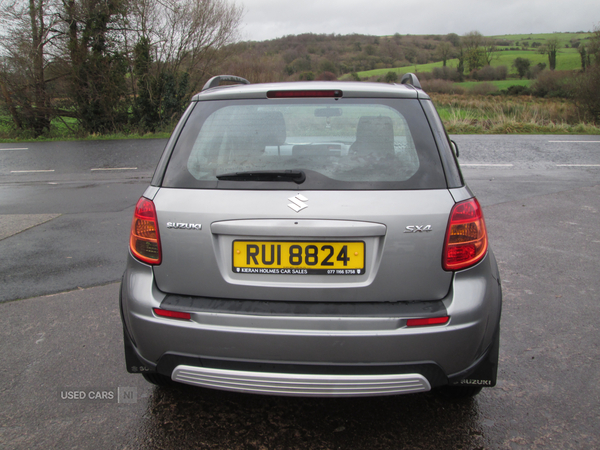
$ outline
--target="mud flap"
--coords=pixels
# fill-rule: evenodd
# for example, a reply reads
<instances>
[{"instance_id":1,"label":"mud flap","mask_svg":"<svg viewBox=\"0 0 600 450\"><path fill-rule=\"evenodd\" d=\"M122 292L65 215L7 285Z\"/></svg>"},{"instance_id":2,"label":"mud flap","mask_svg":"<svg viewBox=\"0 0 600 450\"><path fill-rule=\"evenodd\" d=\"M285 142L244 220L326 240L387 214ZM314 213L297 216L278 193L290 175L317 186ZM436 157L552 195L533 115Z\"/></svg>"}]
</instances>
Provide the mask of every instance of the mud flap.
<instances>
[{"instance_id":1,"label":"mud flap","mask_svg":"<svg viewBox=\"0 0 600 450\"><path fill-rule=\"evenodd\" d=\"M450 377L450 385L492 387L496 385L497 379L498 362L499 356L499 337L500 327L498 326L494 339L486 355L475 366L470 368L467 372Z\"/></svg>"},{"instance_id":2,"label":"mud flap","mask_svg":"<svg viewBox=\"0 0 600 450\"><path fill-rule=\"evenodd\" d=\"M138 355L125 327L123 327L123 335L125 356L126 368L129 373L155 373L156 369L154 365L146 361Z\"/></svg>"},{"instance_id":3,"label":"mud flap","mask_svg":"<svg viewBox=\"0 0 600 450\"><path fill-rule=\"evenodd\" d=\"M119 301L119 306L121 318L123 326L123 334L124 348L126 368L129 373L152 373L156 371L156 367L152 364L140 357L137 352L125 324L122 300L122 290L120 290Z\"/></svg>"},{"instance_id":4,"label":"mud flap","mask_svg":"<svg viewBox=\"0 0 600 450\"><path fill-rule=\"evenodd\" d=\"M497 278L495 278L498 284L499 302L498 321L492 342L484 356L469 368L462 372L449 376L449 385L458 386L471 386L492 387L496 386L497 378L499 355L500 333L500 319L502 307L502 294L500 276L496 273ZM490 253L494 259L493 267L497 267L494 256Z\"/></svg>"}]
</instances>

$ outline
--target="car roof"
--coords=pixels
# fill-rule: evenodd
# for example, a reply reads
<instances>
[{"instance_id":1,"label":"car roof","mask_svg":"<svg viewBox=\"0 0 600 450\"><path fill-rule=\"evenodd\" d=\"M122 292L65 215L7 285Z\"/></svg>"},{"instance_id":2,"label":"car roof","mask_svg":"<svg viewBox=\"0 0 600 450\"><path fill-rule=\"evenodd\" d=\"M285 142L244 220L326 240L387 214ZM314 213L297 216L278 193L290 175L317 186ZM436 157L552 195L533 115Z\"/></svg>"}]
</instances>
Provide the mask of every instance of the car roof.
<instances>
[{"instance_id":1,"label":"car roof","mask_svg":"<svg viewBox=\"0 0 600 450\"><path fill-rule=\"evenodd\" d=\"M267 99L267 92L272 91L331 90L341 90L344 98L390 98L427 99L431 98L425 92L408 84L395 84L364 82L324 81L305 81L301 82L291 82L273 83L230 85L219 86L204 90L194 96L191 101L246 99Z\"/></svg>"}]
</instances>

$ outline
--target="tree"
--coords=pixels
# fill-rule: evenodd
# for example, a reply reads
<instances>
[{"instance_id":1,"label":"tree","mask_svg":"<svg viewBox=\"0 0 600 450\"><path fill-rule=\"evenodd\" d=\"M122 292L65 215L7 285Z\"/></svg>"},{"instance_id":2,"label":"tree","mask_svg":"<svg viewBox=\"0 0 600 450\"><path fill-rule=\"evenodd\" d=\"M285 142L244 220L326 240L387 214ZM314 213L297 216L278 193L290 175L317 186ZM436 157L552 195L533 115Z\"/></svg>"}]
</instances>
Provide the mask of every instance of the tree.
<instances>
[{"instance_id":1,"label":"tree","mask_svg":"<svg viewBox=\"0 0 600 450\"><path fill-rule=\"evenodd\" d=\"M581 60L581 64L582 72L586 70L587 61L587 57L586 46L584 45L578 45L577 49L580 55Z\"/></svg>"},{"instance_id":2,"label":"tree","mask_svg":"<svg viewBox=\"0 0 600 450\"><path fill-rule=\"evenodd\" d=\"M393 61L396 61L400 59L400 48L394 39L387 39L382 42L381 48L381 53L389 58Z\"/></svg>"},{"instance_id":3,"label":"tree","mask_svg":"<svg viewBox=\"0 0 600 450\"><path fill-rule=\"evenodd\" d=\"M497 50L495 42L492 38L484 38L482 42L482 50L486 64L486 65L490 66L493 57L493 53Z\"/></svg>"},{"instance_id":4,"label":"tree","mask_svg":"<svg viewBox=\"0 0 600 450\"><path fill-rule=\"evenodd\" d=\"M600 25L595 28L593 33L587 46L588 61L588 65L591 65L593 63L600 64ZM591 59L593 55L593 60Z\"/></svg>"},{"instance_id":5,"label":"tree","mask_svg":"<svg viewBox=\"0 0 600 450\"><path fill-rule=\"evenodd\" d=\"M304 72L299 75L299 80L310 81L311 81L315 80L315 76L313 72L311 71L307 71L309 72Z\"/></svg>"},{"instance_id":6,"label":"tree","mask_svg":"<svg viewBox=\"0 0 600 450\"><path fill-rule=\"evenodd\" d=\"M539 53L548 55L549 63L549 70L555 70L556 66L556 61L557 53L559 45L559 42L557 38L551 38L546 41L546 44L539 47Z\"/></svg>"},{"instance_id":7,"label":"tree","mask_svg":"<svg viewBox=\"0 0 600 450\"><path fill-rule=\"evenodd\" d=\"M63 17L65 33L68 37L68 47L71 69L70 81L72 97L80 124L89 133L104 133L118 131L127 121L129 107L126 82L127 62L124 53L120 50L119 31L125 27L127 11L125 0L63 0L64 10Z\"/></svg>"},{"instance_id":8,"label":"tree","mask_svg":"<svg viewBox=\"0 0 600 450\"><path fill-rule=\"evenodd\" d=\"M336 65L332 62L326 59L325 59L320 62L319 67L320 71L323 72L330 72L334 74L337 74L337 70Z\"/></svg>"},{"instance_id":9,"label":"tree","mask_svg":"<svg viewBox=\"0 0 600 450\"><path fill-rule=\"evenodd\" d=\"M153 63L149 38L142 37L134 49L134 68L133 72L137 82L137 94L134 101L133 114L133 120L137 124L144 130L153 132L160 123L160 91L159 80L152 76L151 71Z\"/></svg>"},{"instance_id":10,"label":"tree","mask_svg":"<svg viewBox=\"0 0 600 450\"><path fill-rule=\"evenodd\" d=\"M480 69L482 67L486 64L486 54L482 47L484 44L485 40L482 34L477 31L472 31L463 35L461 42L464 49L464 58L469 72Z\"/></svg>"},{"instance_id":11,"label":"tree","mask_svg":"<svg viewBox=\"0 0 600 450\"><path fill-rule=\"evenodd\" d=\"M156 71L161 72L168 72L172 74L189 73L189 91L193 92L199 89L204 81L212 74L210 69L232 54L224 51L226 46L234 42L238 37L237 32L243 13L243 8L223 0L130 0L132 4L132 21L140 39L144 37L148 38L155 56Z\"/></svg>"},{"instance_id":12,"label":"tree","mask_svg":"<svg viewBox=\"0 0 600 450\"><path fill-rule=\"evenodd\" d=\"M597 26L587 46L586 70L577 77L574 92L574 98L576 103L583 112L598 123L600 123L600 95L597 94L600 92L600 26ZM583 54L580 49L582 60L582 68L584 63L584 59ZM579 49L585 46L580 45ZM590 58L593 54L594 58Z\"/></svg>"},{"instance_id":13,"label":"tree","mask_svg":"<svg viewBox=\"0 0 600 450\"><path fill-rule=\"evenodd\" d=\"M469 72L482 68L485 64L485 57L483 51L479 48L470 48L465 53L465 58L467 66Z\"/></svg>"},{"instance_id":14,"label":"tree","mask_svg":"<svg viewBox=\"0 0 600 450\"><path fill-rule=\"evenodd\" d=\"M470 50L476 49L483 45L484 41L484 37L480 32L476 31L472 31L462 35L461 42L465 49Z\"/></svg>"},{"instance_id":15,"label":"tree","mask_svg":"<svg viewBox=\"0 0 600 450\"><path fill-rule=\"evenodd\" d=\"M398 80L398 76L397 72L393 71L390 71L386 73L385 78L385 82L388 83L396 83Z\"/></svg>"},{"instance_id":16,"label":"tree","mask_svg":"<svg viewBox=\"0 0 600 450\"><path fill-rule=\"evenodd\" d=\"M180 114L191 93L212 74L209 70L235 50L226 48L227 44L234 42L243 10L225 0L5 0L0 5L0 93L17 129L29 129L37 136L48 131L52 118L64 116L77 117L81 129L93 133L114 132L127 124L132 110L136 123L149 130Z\"/></svg>"},{"instance_id":17,"label":"tree","mask_svg":"<svg viewBox=\"0 0 600 450\"><path fill-rule=\"evenodd\" d=\"M446 65L447 59L451 59L453 55L453 51L450 43L448 42L441 42L438 46L436 52L436 57L437 57L443 61L443 67L447 66Z\"/></svg>"},{"instance_id":18,"label":"tree","mask_svg":"<svg viewBox=\"0 0 600 450\"><path fill-rule=\"evenodd\" d=\"M137 79L137 94L134 110L134 125L151 131L178 118L183 111L190 95L199 90L203 82L213 74L210 70L240 49L228 44L235 42L243 10L225 0L130 0L131 9L129 23L134 32L137 43L134 49L134 72ZM288 63L285 69L289 75L311 69L310 57L299 57L299 51L288 54ZM249 77L256 72L256 65L237 59L236 64L253 73L241 74ZM151 64L145 65L147 59Z\"/></svg>"},{"instance_id":19,"label":"tree","mask_svg":"<svg viewBox=\"0 0 600 450\"><path fill-rule=\"evenodd\" d=\"M458 58L458 60L457 71L459 76L459 80L463 80L464 70L464 63L465 55L464 50L462 46L459 47L457 58Z\"/></svg>"},{"instance_id":20,"label":"tree","mask_svg":"<svg viewBox=\"0 0 600 450\"><path fill-rule=\"evenodd\" d=\"M405 49L405 57L409 62L414 63L416 62L418 54L418 52L417 48L412 45Z\"/></svg>"},{"instance_id":21,"label":"tree","mask_svg":"<svg viewBox=\"0 0 600 450\"><path fill-rule=\"evenodd\" d=\"M531 61L526 58L518 57L514 59L512 66L516 69L520 79L527 75L528 72L530 67Z\"/></svg>"},{"instance_id":22,"label":"tree","mask_svg":"<svg viewBox=\"0 0 600 450\"><path fill-rule=\"evenodd\" d=\"M2 4L0 11L0 24L2 25L0 35L0 50L3 55L2 67L0 69L0 86L5 102L13 120L15 128L30 130L36 138L49 130L51 121L57 112L52 105L49 85L60 76L55 55L58 33L55 29L58 5L52 0L12 0ZM49 71L52 75L48 76Z\"/></svg>"},{"instance_id":23,"label":"tree","mask_svg":"<svg viewBox=\"0 0 600 450\"><path fill-rule=\"evenodd\" d=\"M448 33L450 34L446 35L445 40L449 42L455 47L459 47L461 42L461 38L455 33Z\"/></svg>"}]
</instances>

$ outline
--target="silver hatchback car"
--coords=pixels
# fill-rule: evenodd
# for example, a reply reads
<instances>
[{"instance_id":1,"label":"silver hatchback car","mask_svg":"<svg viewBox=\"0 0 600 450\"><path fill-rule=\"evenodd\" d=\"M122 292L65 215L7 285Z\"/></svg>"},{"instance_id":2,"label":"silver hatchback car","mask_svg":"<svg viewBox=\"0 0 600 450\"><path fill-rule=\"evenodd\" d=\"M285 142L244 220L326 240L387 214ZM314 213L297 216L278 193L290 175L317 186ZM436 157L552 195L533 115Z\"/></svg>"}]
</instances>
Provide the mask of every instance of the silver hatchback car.
<instances>
[{"instance_id":1,"label":"silver hatchback car","mask_svg":"<svg viewBox=\"0 0 600 450\"><path fill-rule=\"evenodd\" d=\"M313 82L254 84L236 76L213 77L192 100L165 149L151 183L136 206L131 229L129 255L120 293L127 370L159 385L175 382L239 392L302 396L371 396L436 391L452 397L472 396L496 383L502 293L496 261L490 248L481 207L464 182L456 159L458 150L447 135L432 102L413 74L406 74L399 85L352 82Z\"/></svg>"}]
</instances>

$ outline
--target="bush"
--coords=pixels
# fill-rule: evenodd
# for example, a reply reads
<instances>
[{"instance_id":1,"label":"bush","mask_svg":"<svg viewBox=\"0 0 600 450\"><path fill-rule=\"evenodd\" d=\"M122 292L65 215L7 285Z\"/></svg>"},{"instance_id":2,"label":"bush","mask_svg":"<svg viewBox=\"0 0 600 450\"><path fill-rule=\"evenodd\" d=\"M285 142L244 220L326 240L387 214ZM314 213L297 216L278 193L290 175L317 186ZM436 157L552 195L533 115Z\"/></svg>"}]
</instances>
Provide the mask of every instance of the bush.
<instances>
[{"instance_id":1,"label":"bush","mask_svg":"<svg viewBox=\"0 0 600 450\"><path fill-rule=\"evenodd\" d=\"M311 81L315 80L315 76L313 72L304 72L299 75L299 80Z\"/></svg>"},{"instance_id":2,"label":"bush","mask_svg":"<svg viewBox=\"0 0 600 450\"><path fill-rule=\"evenodd\" d=\"M389 71L385 76L385 82L388 83L396 83L398 80L398 76L397 72L391 71Z\"/></svg>"},{"instance_id":3,"label":"bush","mask_svg":"<svg viewBox=\"0 0 600 450\"><path fill-rule=\"evenodd\" d=\"M489 95L497 91L498 89L496 86L490 83L486 82L481 82L483 83L478 83L474 85L469 88L469 93L473 94L474 95Z\"/></svg>"},{"instance_id":4,"label":"bush","mask_svg":"<svg viewBox=\"0 0 600 450\"><path fill-rule=\"evenodd\" d=\"M330 72L335 74L337 73L337 69L334 63L330 61L325 59L320 62L319 67L322 73L323 72Z\"/></svg>"},{"instance_id":5,"label":"bush","mask_svg":"<svg viewBox=\"0 0 600 450\"><path fill-rule=\"evenodd\" d=\"M573 76L571 72L565 71L557 71L543 70L538 76L536 80L531 87L532 95L539 97L546 97L551 98L553 97L568 98L572 97L572 86Z\"/></svg>"},{"instance_id":6,"label":"bush","mask_svg":"<svg viewBox=\"0 0 600 450\"><path fill-rule=\"evenodd\" d=\"M508 95L531 95L531 91L530 90L527 86L517 85L511 85L513 86L509 86L505 91L502 91Z\"/></svg>"},{"instance_id":7,"label":"bush","mask_svg":"<svg viewBox=\"0 0 600 450\"><path fill-rule=\"evenodd\" d=\"M508 70L507 66L503 65L499 66L495 68L497 80L506 80L508 75Z\"/></svg>"},{"instance_id":8,"label":"bush","mask_svg":"<svg viewBox=\"0 0 600 450\"><path fill-rule=\"evenodd\" d=\"M444 80L434 79L432 80L421 80L422 88L427 92L432 92L446 94L464 94L466 89L452 82Z\"/></svg>"},{"instance_id":9,"label":"bush","mask_svg":"<svg viewBox=\"0 0 600 450\"><path fill-rule=\"evenodd\" d=\"M478 70L471 72L471 76L474 80L481 81L487 81L502 80L506 79L508 72L507 66L500 66L494 67L490 66L486 66Z\"/></svg>"},{"instance_id":10,"label":"bush","mask_svg":"<svg viewBox=\"0 0 600 450\"><path fill-rule=\"evenodd\" d=\"M432 72L433 78L445 80L450 81L460 81L460 75L456 69L457 68L453 68L446 66L442 67L433 67Z\"/></svg>"},{"instance_id":11,"label":"bush","mask_svg":"<svg viewBox=\"0 0 600 450\"><path fill-rule=\"evenodd\" d=\"M527 74L527 78L532 79L536 79L539 75L540 73L546 69L546 64L544 63L538 63L538 64L530 68Z\"/></svg>"},{"instance_id":12,"label":"bush","mask_svg":"<svg viewBox=\"0 0 600 450\"><path fill-rule=\"evenodd\" d=\"M512 67L516 68L517 71L520 79L527 75L530 69L531 62L528 58L516 57L513 62Z\"/></svg>"},{"instance_id":13,"label":"bush","mask_svg":"<svg viewBox=\"0 0 600 450\"><path fill-rule=\"evenodd\" d=\"M578 76L574 84L574 97L579 109L583 111L583 113L596 123L600 123L600 95L597 94L600 92L600 64L595 64L589 68L586 72Z\"/></svg>"},{"instance_id":14,"label":"bush","mask_svg":"<svg viewBox=\"0 0 600 450\"><path fill-rule=\"evenodd\" d=\"M434 79L432 72L420 72L416 73L417 76L420 81L426 80L430 80Z\"/></svg>"},{"instance_id":15,"label":"bush","mask_svg":"<svg viewBox=\"0 0 600 450\"><path fill-rule=\"evenodd\" d=\"M337 76L334 73L326 71L324 72L322 72L316 79L316 80L323 81L333 81L337 80Z\"/></svg>"}]
</instances>

